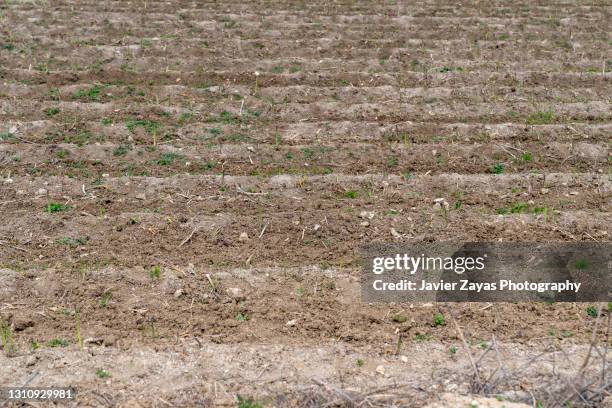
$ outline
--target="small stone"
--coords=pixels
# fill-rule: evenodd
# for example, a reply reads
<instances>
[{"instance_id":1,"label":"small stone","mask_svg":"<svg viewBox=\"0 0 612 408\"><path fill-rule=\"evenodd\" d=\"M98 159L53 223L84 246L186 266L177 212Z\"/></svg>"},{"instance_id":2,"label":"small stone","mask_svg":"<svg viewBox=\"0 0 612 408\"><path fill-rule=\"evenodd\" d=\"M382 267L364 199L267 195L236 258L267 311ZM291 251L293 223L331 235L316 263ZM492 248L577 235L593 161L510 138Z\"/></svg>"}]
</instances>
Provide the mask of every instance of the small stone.
<instances>
[{"instance_id":1,"label":"small stone","mask_svg":"<svg viewBox=\"0 0 612 408\"><path fill-rule=\"evenodd\" d=\"M400 358L401 361L405 363L409 362L408 361L408 357L404 355L403 354Z\"/></svg>"},{"instance_id":2,"label":"small stone","mask_svg":"<svg viewBox=\"0 0 612 408\"><path fill-rule=\"evenodd\" d=\"M364 221L359 224L363 227L367 227L371 224L367 221Z\"/></svg>"},{"instance_id":3,"label":"small stone","mask_svg":"<svg viewBox=\"0 0 612 408\"><path fill-rule=\"evenodd\" d=\"M249 238L247 233L246 232L242 232L239 237L239 240L243 242L248 240Z\"/></svg>"},{"instance_id":4,"label":"small stone","mask_svg":"<svg viewBox=\"0 0 612 408\"><path fill-rule=\"evenodd\" d=\"M286 326L292 327L296 325L297 323L297 319L293 319L289 321L286 324Z\"/></svg>"},{"instance_id":5,"label":"small stone","mask_svg":"<svg viewBox=\"0 0 612 408\"><path fill-rule=\"evenodd\" d=\"M376 367L376 372L384 376L385 374L385 370L384 366L380 365Z\"/></svg>"},{"instance_id":6,"label":"small stone","mask_svg":"<svg viewBox=\"0 0 612 408\"><path fill-rule=\"evenodd\" d=\"M396 238L402 238L402 235L399 233L393 228L391 228L391 232L390 230L392 236Z\"/></svg>"},{"instance_id":7,"label":"small stone","mask_svg":"<svg viewBox=\"0 0 612 408\"><path fill-rule=\"evenodd\" d=\"M38 359L38 356L36 355L30 355L26 360L25 365L28 367L34 366L36 363Z\"/></svg>"},{"instance_id":8,"label":"small stone","mask_svg":"<svg viewBox=\"0 0 612 408\"><path fill-rule=\"evenodd\" d=\"M245 299L242 289L234 287L235 288L227 288L226 293L236 301L240 301Z\"/></svg>"},{"instance_id":9,"label":"small stone","mask_svg":"<svg viewBox=\"0 0 612 408\"><path fill-rule=\"evenodd\" d=\"M541 191L541 194L545 194L549 193L550 190L547 188L543 188L539 191Z\"/></svg>"},{"instance_id":10,"label":"small stone","mask_svg":"<svg viewBox=\"0 0 612 408\"><path fill-rule=\"evenodd\" d=\"M45 195L47 194L47 190L43 188L41 188L37 191L37 195Z\"/></svg>"},{"instance_id":11,"label":"small stone","mask_svg":"<svg viewBox=\"0 0 612 408\"><path fill-rule=\"evenodd\" d=\"M103 345L107 347L111 347L116 345L117 339L114 335L108 335L103 338Z\"/></svg>"},{"instance_id":12,"label":"small stone","mask_svg":"<svg viewBox=\"0 0 612 408\"><path fill-rule=\"evenodd\" d=\"M375 212L373 211L361 211L359 215L360 218L365 218L370 219L370 220L374 218L375 214Z\"/></svg>"},{"instance_id":13,"label":"small stone","mask_svg":"<svg viewBox=\"0 0 612 408\"><path fill-rule=\"evenodd\" d=\"M13 324L15 331L22 331L26 329L35 325L35 323L32 319L28 318L18 318L14 320Z\"/></svg>"},{"instance_id":14,"label":"small stone","mask_svg":"<svg viewBox=\"0 0 612 408\"><path fill-rule=\"evenodd\" d=\"M314 231L316 231L320 229L321 227L321 225L317 224L315 224L313 228Z\"/></svg>"},{"instance_id":15,"label":"small stone","mask_svg":"<svg viewBox=\"0 0 612 408\"><path fill-rule=\"evenodd\" d=\"M146 195L144 193L140 193L135 196L137 200L138 199L140 200L144 200L146 199Z\"/></svg>"},{"instance_id":16,"label":"small stone","mask_svg":"<svg viewBox=\"0 0 612 408\"><path fill-rule=\"evenodd\" d=\"M423 303L421 306L424 308L429 308L433 307L433 303Z\"/></svg>"},{"instance_id":17,"label":"small stone","mask_svg":"<svg viewBox=\"0 0 612 408\"><path fill-rule=\"evenodd\" d=\"M433 206L435 210L439 210L443 209L447 211L449 210L449 205L447 201L443 198L438 198L434 199L434 206Z\"/></svg>"},{"instance_id":18,"label":"small stone","mask_svg":"<svg viewBox=\"0 0 612 408\"><path fill-rule=\"evenodd\" d=\"M182 296L183 294L183 290L184 289L181 288L177 289L174 293L174 298L178 298Z\"/></svg>"}]
</instances>

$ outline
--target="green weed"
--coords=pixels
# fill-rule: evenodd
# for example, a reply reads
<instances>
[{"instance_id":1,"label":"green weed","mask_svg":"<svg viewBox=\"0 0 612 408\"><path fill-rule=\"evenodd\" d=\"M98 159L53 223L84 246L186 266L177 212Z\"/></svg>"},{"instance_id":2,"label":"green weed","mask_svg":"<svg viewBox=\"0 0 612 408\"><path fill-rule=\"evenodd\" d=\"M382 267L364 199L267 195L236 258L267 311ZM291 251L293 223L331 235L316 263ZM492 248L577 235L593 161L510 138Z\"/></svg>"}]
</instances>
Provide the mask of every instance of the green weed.
<instances>
[{"instance_id":1,"label":"green weed","mask_svg":"<svg viewBox=\"0 0 612 408\"><path fill-rule=\"evenodd\" d=\"M96 376L99 378L107 378L111 377L111 374L107 371L101 368L96 370Z\"/></svg>"},{"instance_id":2,"label":"green weed","mask_svg":"<svg viewBox=\"0 0 612 408\"><path fill-rule=\"evenodd\" d=\"M9 322L0 317L0 338L3 349L6 355L9 356L16 352L16 346L14 342L13 337L12 329Z\"/></svg>"},{"instance_id":3,"label":"green weed","mask_svg":"<svg viewBox=\"0 0 612 408\"><path fill-rule=\"evenodd\" d=\"M153 279L159 279L161 275L161 270L160 266L154 266L150 271L150 277Z\"/></svg>"},{"instance_id":4,"label":"green weed","mask_svg":"<svg viewBox=\"0 0 612 408\"><path fill-rule=\"evenodd\" d=\"M126 122L126 127L130 132L134 133L137 127L143 127L148 134L156 134L160 127L160 123L158 122L146 119L128 119Z\"/></svg>"},{"instance_id":5,"label":"green weed","mask_svg":"<svg viewBox=\"0 0 612 408\"><path fill-rule=\"evenodd\" d=\"M442 314L438 313L439 314L434 315L433 321L435 326L442 326L446 324L444 316Z\"/></svg>"},{"instance_id":6,"label":"green weed","mask_svg":"<svg viewBox=\"0 0 612 408\"><path fill-rule=\"evenodd\" d=\"M78 237L74 238L68 237L67 236L58 240L57 243L61 245L65 245L71 247L69 248L74 249L81 245L85 245L88 242L89 238L87 237Z\"/></svg>"},{"instance_id":7,"label":"green weed","mask_svg":"<svg viewBox=\"0 0 612 408\"><path fill-rule=\"evenodd\" d=\"M237 321L244 322L248 321L249 320L249 316L245 313L241 312L238 312L235 317Z\"/></svg>"},{"instance_id":8,"label":"green weed","mask_svg":"<svg viewBox=\"0 0 612 408\"><path fill-rule=\"evenodd\" d=\"M82 89L77 91L72 95L72 99L85 99L91 102L97 102L100 98L100 94L105 87L99 84L97 84L92 87L84 90Z\"/></svg>"},{"instance_id":9,"label":"green weed","mask_svg":"<svg viewBox=\"0 0 612 408\"><path fill-rule=\"evenodd\" d=\"M63 339L56 338L49 341L47 344L50 347L54 347L52 348L59 347L68 347L69 343L67 340Z\"/></svg>"},{"instance_id":10,"label":"green weed","mask_svg":"<svg viewBox=\"0 0 612 408\"><path fill-rule=\"evenodd\" d=\"M112 297L112 292L108 291L101 296L98 302L99 306L104 308L107 307L107 306L110 301Z\"/></svg>"},{"instance_id":11,"label":"green weed","mask_svg":"<svg viewBox=\"0 0 612 408\"><path fill-rule=\"evenodd\" d=\"M167 166L172 164L175 160L180 158L182 156L180 155L175 153L169 152L164 152L166 153L162 153L160 157L156 162L160 165Z\"/></svg>"},{"instance_id":12,"label":"green weed","mask_svg":"<svg viewBox=\"0 0 612 408\"><path fill-rule=\"evenodd\" d=\"M529 152L524 152L521 157L521 160L524 162L531 162L533 158L532 154Z\"/></svg>"},{"instance_id":13,"label":"green weed","mask_svg":"<svg viewBox=\"0 0 612 408\"><path fill-rule=\"evenodd\" d=\"M498 163L493 166L492 171L495 174L503 174L505 169L503 164L502 163Z\"/></svg>"},{"instance_id":14,"label":"green weed","mask_svg":"<svg viewBox=\"0 0 612 408\"><path fill-rule=\"evenodd\" d=\"M263 408L263 405L257 402L254 399L250 398L244 398L237 394L238 408Z\"/></svg>"},{"instance_id":15,"label":"green weed","mask_svg":"<svg viewBox=\"0 0 612 408\"><path fill-rule=\"evenodd\" d=\"M51 108L49 108L44 111L47 117L52 117L60 113L60 109L55 107Z\"/></svg>"},{"instance_id":16,"label":"green weed","mask_svg":"<svg viewBox=\"0 0 612 408\"><path fill-rule=\"evenodd\" d=\"M596 307L594 306L589 306L588 308L587 306L586 312L588 316L595 318L598 316L598 311Z\"/></svg>"},{"instance_id":17,"label":"green weed","mask_svg":"<svg viewBox=\"0 0 612 408\"><path fill-rule=\"evenodd\" d=\"M576 269L583 270L587 268L588 264L586 260L582 259L575 261L575 265Z\"/></svg>"},{"instance_id":18,"label":"green weed","mask_svg":"<svg viewBox=\"0 0 612 408\"><path fill-rule=\"evenodd\" d=\"M69 206L59 203L52 202L52 203L47 204L46 208L45 206L45 211L49 213L54 213L67 211L71 208Z\"/></svg>"},{"instance_id":19,"label":"green weed","mask_svg":"<svg viewBox=\"0 0 612 408\"><path fill-rule=\"evenodd\" d=\"M120 145L113 150L113 155L116 156L125 156L131 149L132 148L131 145Z\"/></svg>"},{"instance_id":20,"label":"green weed","mask_svg":"<svg viewBox=\"0 0 612 408\"><path fill-rule=\"evenodd\" d=\"M536 111L538 112L531 113L528 117L526 121L528 125L538 125L549 124L553 122L555 118L554 112L550 111Z\"/></svg>"}]
</instances>

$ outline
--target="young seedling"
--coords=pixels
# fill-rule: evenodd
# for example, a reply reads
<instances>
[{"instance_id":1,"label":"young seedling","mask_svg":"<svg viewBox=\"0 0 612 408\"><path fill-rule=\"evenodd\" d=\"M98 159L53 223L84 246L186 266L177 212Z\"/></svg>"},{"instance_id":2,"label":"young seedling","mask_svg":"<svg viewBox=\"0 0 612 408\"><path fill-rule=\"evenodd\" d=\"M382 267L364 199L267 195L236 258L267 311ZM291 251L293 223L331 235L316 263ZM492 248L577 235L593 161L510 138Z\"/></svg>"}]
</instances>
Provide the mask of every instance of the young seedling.
<instances>
[{"instance_id":1,"label":"young seedling","mask_svg":"<svg viewBox=\"0 0 612 408\"><path fill-rule=\"evenodd\" d=\"M132 146L130 145L120 145L113 150L113 155L116 156L125 156L132 148Z\"/></svg>"},{"instance_id":2,"label":"young seedling","mask_svg":"<svg viewBox=\"0 0 612 408\"><path fill-rule=\"evenodd\" d=\"M56 338L49 341L47 344L50 347L54 347L52 348L59 347L68 347L69 343L67 340L63 339Z\"/></svg>"},{"instance_id":3,"label":"young seedling","mask_svg":"<svg viewBox=\"0 0 612 408\"><path fill-rule=\"evenodd\" d=\"M263 405L255 401L254 399L250 398L244 398L239 395L237 396L238 408L263 408Z\"/></svg>"},{"instance_id":4,"label":"young seedling","mask_svg":"<svg viewBox=\"0 0 612 408\"><path fill-rule=\"evenodd\" d=\"M155 280L159 279L161 275L161 270L160 266L154 266L150 271L150 277Z\"/></svg>"},{"instance_id":5,"label":"young seedling","mask_svg":"<svg viewBox=\"0 0 612 408\"><path fill-rule=\"evenodd\" d=\"M488 342L487 342L483 340L482 340L478 342L478 346L482 349L487 349L489 346Z\"/></svg>"},{"instance_id":6,"label":"young seedling","mask_svg":"<svg viewBox=\"0 0 612 408\"><path fill-rule=\"evenodd\" d=\"M60 113L60 109L55 107L51 108L49 108L45 110L45 113L47 117L52 117Z\"/></svg>"},{"instance_id":7,"label":"young seedling","mask_svg":"<svg viewBox=\"0 0 612 408\"><path fill-rule=\"evenodd\" d=\"M92 87L88 89L84 90L79 90L72 95L72 99L85 99L91 102L95 102L99 101L100 94L104 87L103 85L97 84Z\"/></svg>"},{"instance_id":8,"label":"young seedling","mask_svg":"<svg viewBox=\"0 0 612 408\"><path fill-rule=\"evenodd\" d=\"M96 375L97 377L102 379L103 378L107 378L111 377L111 374L107 371L101 368L96 370Z\"/></svg>"},{"instance_id":9,"label":"young seedling","mask_svg":"<svg viewBox=\"0 0 612 408\"><path fill-rule=\"evenodd\" d=\"M9 322L0 317L0 338L3 349L6 356L12 356L16 351L16 347L13 338L12 329Z\"/></svg>"},{"instance_id":10,"label":"young seedling","mask_svg":"<svg viewBox=\"0 0 612 408\"><path fill-rule=\"evenodd\" d=\"M64 237L57 241L58 244L65 245L69 246L72 249L74 249L81 245L84 245L88 242L89 238L87 237L78 237L76 238Z\"/></svg>"},{"instance_id":11,"label":"young seedling","mask_svg":"<svg viewBox=\"0 0 612 408\"><path fill-rule=\"evenodd\" d=\"M237 22L228 17L223 17L220 21L224 23L224 27L229 29L234 28L237 24Z\"/></svg>"},{"instance_id":12,"label":"young seedling","mask_svg":"<svg viewBox=\"0 0 612 408\"><path fill-rule=\"evenodd\" d=\"M444 316L442 314L438 313L439 314L434 315L433 321L435 326L442 326L446 325Z\"/></svg>"},{"instance_id":13,"label":"young seedling","mask_svg":"<svg viewBox=\"0 0 612 408\"><path fill-rule=\"evenodd\" d=\"M548 219L549 213L550 211L548 206L546 205L542 207L534 207L533 210L534 214L539 215L539 214L543 215L545 224L547 221L548 223Z\"/></svg>"},{"instance_id":14,"label":"young seedling","mask_svg":"<svg viewBox=\"0 0 612 408\"><path fill-rule=\"evenodd\" d=\"M160 165L167 166L172 164L177 159L181 157L181 156L175 153L169 152L165 152L167 153L162 153L160 159L156 162Z\"/></svg>"},{"instance_id":15,"label":"young seedling","mask_svg":"<svg viewBox=\"0 0 612 408\"><path fill-rule=\"evenodd\" d=\"M12 133L8 132L0 132L0 141L2 141L12 139L16 136Z\"/></svg>"},{"instance_id":16,"label":"young seedling","mask_svg":"<svg viewBox=\"0 0 612 408\"><path fill-rule=\"evenodd\" d=\"M528 125L538 125L549 124L553 122L555 118L554 112L550 111L536 111L538 112L531 113L528 117L526 121Z\"/></svg>"},{"instance_id":17,"label":"young seedling","mask_svg":"<svg viewBox=\"0 0 612 408\"><path fill-rule=\"evenodd\" d=\"M531 162L533 158L533 157L531 152L524 152L521 157L521 160L524 162Z\"/></svg>"},{"instance_id":18,"label":"young seedling","mask_svg":"<svg viewBox=\"0 0 612 408\"><path fill-rule=\"evenodd\" d=\"M249 316L245 313L241 312L238 312L235 317L237 321L241 322L245 322L249 320Z\"/></svg>"},{"instance_id":19,"label":"young seedling","mask_svg":"<svg viewBox=\"0 0 612 408\"><path fill-rule=\"evenodd\" d=\"M45 207L46 212L51 213L55 213L60 212L67 211L71 208L69 206L59 203L51 202Z\"/></svg>"},{"instance_id":20,"label":"young seedling","mask_svg":"<svg viewBox=\"0 0 612 408\"><path fill-rule=\"evenodd\" d=\"M297 63L292 63L292 64L289 68L289 72L292 73L296 73L300 71L301 71L302 67Z\"/></svg>"},{"instance_id":21,"label":"young seedling","mask_svg":"<svg viewBox=\"0 0 612 408\"><path fill-rule=\"evenodd\" d=\"M495 174L503 174L505 169L503 164L502 163L498 163L493 166L492 171Z\"/></svg>"},{"instance_id":22,"label":"young seedling","mask_svg":"<svg viewBox=\"0 0 612 408\"><path fill-rule=\"evenodd\" d=\"M581 270L582 270L586 269L588 265L587 261L583 259L580 259L576 261L575 264L576 269Z\"/></svg>"},{"instance_id":23,"label":"young seedling","mask_svg":"<svg viewBox=\"0 0 612 408\"><path fill-rule=\"evenodd\" d=\"M589 306L588 308L587 306L586 312L588 316L595 318L598 316L598 311L596 307L594 306Z\"/></svg>"},{"instance_id":24,"label":"young seedling","mask_svg":"<svg viewBox=\"0 0 612 408\"><path fill-rule=\"evenodd\" d=\"M112 292L108 291L101 296L98 302L99 306L103 308L107 307L112 297Z\"/></svg>"}]
</instances>

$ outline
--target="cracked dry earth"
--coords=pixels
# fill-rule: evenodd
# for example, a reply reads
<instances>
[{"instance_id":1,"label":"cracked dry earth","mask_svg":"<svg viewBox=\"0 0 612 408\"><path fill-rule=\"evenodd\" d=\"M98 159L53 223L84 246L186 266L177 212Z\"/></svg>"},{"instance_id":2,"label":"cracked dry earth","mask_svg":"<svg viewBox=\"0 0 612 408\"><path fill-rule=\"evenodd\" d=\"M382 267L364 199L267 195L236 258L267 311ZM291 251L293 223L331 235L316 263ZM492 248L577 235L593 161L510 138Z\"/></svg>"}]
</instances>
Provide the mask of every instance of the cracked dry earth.
<instances>
[{"instance_id":1,"label":"cracked dry earth","mask_svg":"<svg viewBox=\"0 0 612 408\"><path fill-rule=\"evenodd\" d=\"M578 376L593 341L606 348L606 312L597 320L586 313L587 304L365 304L360 301L358 247L370 242L459 241L608 241L610 232L611 45L611 6L603 1L408 2L326 1L3 1L0 5L0 310L3 338L0 359L0 386L74 386L78 392L74 402L30 402L28 406L155 407L178 406L427 406L434 407L605 406L609 391L609 356L594 352ZM443 196L451 206L447 221L434 209L432 200ZM435 313L443 313L447 324L434 325ZM0 406L21 406L1 400Z\"/></svg>"}]
</instances>

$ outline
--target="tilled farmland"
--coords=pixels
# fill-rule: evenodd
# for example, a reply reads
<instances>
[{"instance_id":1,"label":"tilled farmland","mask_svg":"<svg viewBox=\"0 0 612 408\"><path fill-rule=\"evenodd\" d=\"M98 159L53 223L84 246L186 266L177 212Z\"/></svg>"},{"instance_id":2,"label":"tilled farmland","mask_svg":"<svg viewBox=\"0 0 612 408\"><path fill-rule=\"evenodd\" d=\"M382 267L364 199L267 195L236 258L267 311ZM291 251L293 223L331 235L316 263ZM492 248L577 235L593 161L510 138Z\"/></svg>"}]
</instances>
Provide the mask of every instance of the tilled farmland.
<instances>
[{"instance_id":1,"label":"tilled farmland","mask_svg":"<svg viewBox=\"0 0 612 408\"><path fill-rule=\"evenodd\" d=\"M612 8L605 2L396 2L66 1L6 1L0 8L0 386L75 387L78 398L67 405L99 407L236 406L243 408L299 406L561 407L610 405L609 305L577 303L431 303L369 304L361 302L359 247L365 244L452 241L609 242L611 219L612 42L610 36ZM31 406L62 406L62 401Z\"/></svg>"}]
</instances>

